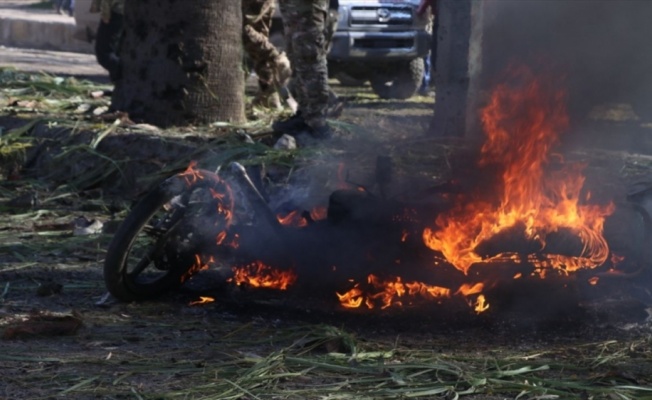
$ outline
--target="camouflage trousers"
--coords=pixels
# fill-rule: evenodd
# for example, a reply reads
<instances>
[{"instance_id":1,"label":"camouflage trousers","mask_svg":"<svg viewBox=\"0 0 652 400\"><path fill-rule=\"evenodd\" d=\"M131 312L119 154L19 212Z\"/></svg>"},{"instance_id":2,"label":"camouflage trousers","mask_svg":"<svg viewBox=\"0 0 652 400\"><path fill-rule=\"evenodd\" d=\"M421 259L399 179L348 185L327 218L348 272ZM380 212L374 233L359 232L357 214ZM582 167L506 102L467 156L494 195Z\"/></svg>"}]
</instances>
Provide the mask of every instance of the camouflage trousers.
<instances>
[{"instance_id":1,"label":"camouflage trousers","mask_svg":"<svg viewBox=\"0 0 652 400\"><path fill-rule=\"evenodd\" d=\"M325 35L329 12L329 0L279 0L280 8L284 23L284 32L287 52L293 69L293 93L296 97L298 105L298 110L307 124L314 128L322 126L326 123L326 115L328 107L329 95L327 63L327 43Z\"/></svg>"},{"instance_id":2,"label":"camouflage trousers","mask_svg":"<svg viewBox=\"0 0 652 400\"><path fill-rule=\"evenodd\" d=\"M260 89L263 94L271 94L277 92L278 70L278 60L281 55L277 48L269 40L270 29L275 8L275 0L242 0L243 22L243 45L246 52L251 60L253 69L258 76Z\"/></svg>"}]
</instances>

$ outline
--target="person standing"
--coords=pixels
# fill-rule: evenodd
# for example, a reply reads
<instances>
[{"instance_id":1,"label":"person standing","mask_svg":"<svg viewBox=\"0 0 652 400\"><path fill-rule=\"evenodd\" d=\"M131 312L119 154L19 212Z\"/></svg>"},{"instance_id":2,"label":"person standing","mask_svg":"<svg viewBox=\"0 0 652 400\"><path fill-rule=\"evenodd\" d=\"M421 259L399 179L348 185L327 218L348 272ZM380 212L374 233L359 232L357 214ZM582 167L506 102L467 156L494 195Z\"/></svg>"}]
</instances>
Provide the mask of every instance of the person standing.
<instances>
[{"instance_id":1,"label":"person standing","mask_svg":"<svg viewBox=\"0 0 652 400\"><path fill-rule=\"evenodd\" d=\"M293 70L293 88L298 106L296 113L287 120L275 122L271 127L276 131L295 135L306 132L316 138L328 138L333 134L326 120L329 102L329 92L327 62L327 43L325 35L329 12L329 0L278 0L284 24L284 31L287 51Z\"/></svg>"},{"instance_id":2,"label":"person standing","mask_svg":"<svg viewBox=\"0 0 652 400\"><path fill-rule=\"evenodd\" d=\"M417 9L417 15L425 15L429 10L429 18L431 18L431 48L428 54L424 58L425 71L421 86L418 93L425 96L430 94L430 86L432 86L434 77L431 72L436 68L437 46L437 34L439 25L438 10L438 0L421 0L421 1Z\"/></svg>"},{"instance_id":3,"label":"person standing","mask_svg":"<svg viewBox=\"0 0 652 400\"><path fill-rule=\"evenodd\" d=\"M109 72L110 79L114 84L121 76L120 65L119 51L124 33L124 0L94 0L91 6L91 12L100 13L100 22L96 36L95 49L96 58L99 64Z\"/></svg>"},{"instance_id":4,"label":"person standing","mask_svg":"<svg viewBox=\"0 0 652 400\"><path fill-rule=\"evenodd\" d=\"M280 88L286 84L291 75L290 62L285 54L279 51L269 39L271 25L275 7L275 0L242 0L243 22L243 45L253 65L253 69L258 77L259 92L254 100L254 105L275 109L281 109L279 93Z\"/></svg>"},{"instance_id":5,"label":"person standing","mask_svg":"<svg viewBox=\"0 0 652 400\"><path fill-rule=\"evenodd\" d=\"M74 0L55 0L55 13L59 14L63 14L67 12L69 16L73 16L74 12Z\"/></svg>"}]
</instances>

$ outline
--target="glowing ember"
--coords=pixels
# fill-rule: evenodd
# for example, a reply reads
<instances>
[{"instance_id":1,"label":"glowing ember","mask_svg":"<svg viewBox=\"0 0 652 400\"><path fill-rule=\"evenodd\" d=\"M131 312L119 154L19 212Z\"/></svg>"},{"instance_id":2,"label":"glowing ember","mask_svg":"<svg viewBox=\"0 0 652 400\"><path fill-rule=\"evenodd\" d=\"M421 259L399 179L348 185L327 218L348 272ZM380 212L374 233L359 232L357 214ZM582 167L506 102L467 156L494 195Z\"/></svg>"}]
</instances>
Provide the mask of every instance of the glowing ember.
<instances>
[{"instance_id":1,"label":"glowing ember","mask_svg":"<svg viewBox=\"0 0 652 400\"><path fill-rule=\"evenodd\" d=\"M233 247L231 248L237 249L239 246L239 233L238 235L237 233L233 235L233 238L229 244L228 242L228 246Z\"/></svg>"},{"instance_id":2,"label":"glowing ember","mask_svg":"<svg viewBox=\"0 0 652 400\"><path fill-rule=\"evenodd\" d=\"M302 227L307 226L307 220L303 217L300 212L296 210L288 213L284 215L281 214L277 215L277 220L283 225L287 226Z\"/></svg>"},{"instance_id":3,"label":"glowing ember","mask_svg":"<svg viewBox=\"0 0 652 400\"><path fill-rule=\"evenodd\" d=\"M232 270L235 275L227 281L235 283L237 286L243 285L247 285L258 288L267 288L272 289L285 290L296 281L297 276L293 271L276 269L266 265L260 261L256 261L243 267L233 267Z\"/></svg>"},{"instance_id":4,"label":"glowing ember","mask_svg":"<svg viewBox=\"0 0 652 400\"><path fill-rule=\"evenodd\" d=\"M307 226L309 221L304 213L301 213L297 210L284 214L279 214L276 216L279 223L285 226L302 227ZM308 214L310 220L315 221L324 220L327 216L327 208L323 206L317 206L312 209Z\"/></svg>"},{"instance_id":5,"label":"glowing ember","mask_svg":"<svg viewBox=\"0 0 652 400\"><path fill-rule=\"evenodd\" d=\"M582 204L591 196L581 194L585 179L582 173L583 165L561 163L561 167L553 171L549 167L550 150L558 142L558 134L568 127L568 118L565 111L565 92L551 89L524 68L512 72L520 83L518 88L503 84L496 88L489 103L480 113L487 141L482 147L479 167L499 171L501 195L497 203L476 199L487 198L480 193L460 199L456 208L437 217L434 227L424 229L423 240L429 248L441 252L448 261L465 274L474 263L491 261L476 253L477 246L499 233L522 224L527 239L539 243L540 252L535 256L522 261L516 253L509 255L519 261L532 262L538 269L543 278L545 269L554 269L567 273L583 268L594 268L604 263L609 255L608 245L602 234L605 218L613 212L614 205L599 206ZM562 229L567 230L580 239L584 248L577 258L546 253L546 237Z\"/></svg>"},{"instance_id":6,"label":"glowing ember","mask_svg":"<svg viewBox=\"0 0 652 400\"><path fill-rule=\"evenodd\" d=\"M211 297L205 296L200 296L199 300L196 300L189 303L190 306L193 306L203 304L211 303L215 301L215 299Z\"/></svg>"},{"instance_id":7,"label":"glowing ember","mask_svg":"<svg viewBox=\"0 0 652 400\"><path fill-rule=\"evenodd\" d=\"M197 165L196 161L191 161L189 165L185 171L178 175L181 176L185 179L188 185L194 185L198 181L204 179L200 172L196 169L196 165Z\"/></svg>"},{"instance_id":8,"label":"glowing ember","mask_svg":"<svg viewBox=\"0 0 652 400\"><path fill-rule=\"evenodd\" d=\"M313 221L315 221L324 220L327 216L327 208L323 206L315 206L310 212L310 216Z\"/></svg>"},{"instance_id":9,"label":"glowing ember","mask_svg":"<svg viewBox=\"0 0 652 400\"><path fill-rule=\"evenodd\" d=\"M484 295L480 294L476 300L475 304L474 309L478 314L483 312L489 309L489 304L487 303Z\"/></svg>"},{"instance_id":10,"label":"glowing ember","mask_svg":"<svg viewBox=\"0 0 652 400\"><path fill-rule=\"evenodd\" d=\"M219 182L223 185L226 193L221 193L211 188L210 191L213 199L217 200L216 209L217 215L221 217L226 227L230 226L233 219L233 215L232 211L234 207L233 198L230 187L222 181Z\"/></svg>"},{"instance_id":11,"label":"glowing ember","mask_svg":"<svg viewBox=\"0 0 652 400\"><path fill-rule=\"evenodd\" d=\"M611 258L611 262L614 268L618 266L625 258L624 256L619 255L615 253L612 253Z\"/></svg>"},{"instance_id":12,"label":"glowing ember","mask_svg":"<svg viewBox=\"0 0 652 400\"><path fill-rule=\"evenodd\" d=\"M216 200L216 209L217 215L221 217L218 222L226 225L226 227L231 225L233 217L232 211L234 208L234 198L231 187L223 180L215 174L211 174L212 182L213 187L209 187L209 190L213 199ZM183 178L188 186L192 186L206 179L202 172L196 168L197 164L196 161L191 161L186 170L178 175Z\"/></svg>"},{"instance_id":13,"label":"glowing ember","mask_svg":"<svg viewBox=\"0 0 652 400\"><path fill-rule=\"evenodd\" d=\"M218 245L222 245L227 237L227 232L225 231L221 231L216 237L216 244Z\"/></svg>"}]
</instances>

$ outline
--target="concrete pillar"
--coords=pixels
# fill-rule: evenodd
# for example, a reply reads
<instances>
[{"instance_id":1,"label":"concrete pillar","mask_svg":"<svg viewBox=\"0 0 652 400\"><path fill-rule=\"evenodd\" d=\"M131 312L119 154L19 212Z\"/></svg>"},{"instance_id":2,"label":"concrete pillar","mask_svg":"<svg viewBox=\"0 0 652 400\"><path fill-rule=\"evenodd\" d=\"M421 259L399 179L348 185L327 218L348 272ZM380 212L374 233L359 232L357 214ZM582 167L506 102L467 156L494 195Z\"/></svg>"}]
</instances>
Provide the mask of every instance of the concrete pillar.
<instances>
[{"instance_id":1,"label":"concrete pillar","mask_svg":"<svg viewBox=\"0 0 652 400\"><path fill-rule=\"evenodd\" d=\"M439 23L437 34L433 40L437 40L437 52L435 82L436 93L433 119L430 128L430 135L442 137L458 137L479 138L480 134L477 111L481 69L481 54L483 13L482 8L483 0L439 0L437 16Z\"/></svg>"}]
</instances>

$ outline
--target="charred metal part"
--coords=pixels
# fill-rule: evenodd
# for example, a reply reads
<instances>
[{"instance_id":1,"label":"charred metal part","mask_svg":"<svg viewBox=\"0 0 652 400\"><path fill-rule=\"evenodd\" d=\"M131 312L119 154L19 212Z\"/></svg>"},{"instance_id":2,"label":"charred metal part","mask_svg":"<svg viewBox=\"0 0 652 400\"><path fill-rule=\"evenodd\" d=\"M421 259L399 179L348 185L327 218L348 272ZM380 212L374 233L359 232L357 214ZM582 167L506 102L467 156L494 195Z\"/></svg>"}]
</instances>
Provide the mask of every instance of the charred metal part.
<instances>
[{"instance_id":1,"label":"charred metal part","mask_svg":"<svg viewBox=\"0 0 652 400\"><path fill-rule=\"evenodd\" d=\"M643 251L637 258L638 267L635 271L618 274L601 273L596 276L607 277L634 278L638 276L643 272L651 268L652 258L652 217L646 206L648 202L641 204L630 196L626 205L640 215L642 219L644 228Z\"/></svg>"},{"instance_id":2,"label":"charred metal part","mask_svg":"<svg viewBox=\"0 0 652 400\"><path fill-rule=\"evenodd\" d=\"M284 233L284 229L278 220L276 216L269 207L265 197L260 192L247 173L243 165L234 161L231 165L232 171L238 180L240 181L249 201L250 201L256 212L260 214L269 224L273 229L282 234Z\"/></svg>"},{"instance_id":3,"label":"charred metal part","mask_svg":"<svg viewBox=\"0 0 652 400\"><path fill-rule=\"evenodd\" d=\"M262 177L263 176L262 167L259 165L253 165L245 168L250 179L256 188L260 188L264 185ZM267 193L258 191L264 199L266 204L269 204L270 199Z\"/></svg>"},{"instance_id":4,"label":"charred metal part","mask_svg":"<svg viewBox=\"0 0 652 400\"><path fill-rule=\"evenodd\" d=\"M301 213L301 217L304 218L308 225L312 224L315 222L310 212L305 210Z\"/></svg>"},{"instance_id":5,"label":"charred metal part","mask_svg":"<svg viewBox=\"0 0 652 400\"><path fill-rule=\"evenodd\" d=\"M341 223L348 223L365 224L369 226L391 225L395 222L393 217L396 215L400 207L397 207L397 203L383 200L367 191L351 190L344 189L333 192L329 197L329 201L327 215L328 220L336 224Z\"/></svg>"}]
</instances>

